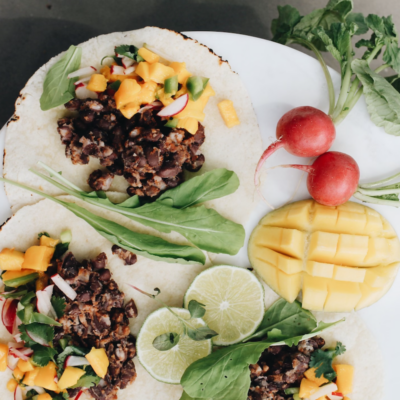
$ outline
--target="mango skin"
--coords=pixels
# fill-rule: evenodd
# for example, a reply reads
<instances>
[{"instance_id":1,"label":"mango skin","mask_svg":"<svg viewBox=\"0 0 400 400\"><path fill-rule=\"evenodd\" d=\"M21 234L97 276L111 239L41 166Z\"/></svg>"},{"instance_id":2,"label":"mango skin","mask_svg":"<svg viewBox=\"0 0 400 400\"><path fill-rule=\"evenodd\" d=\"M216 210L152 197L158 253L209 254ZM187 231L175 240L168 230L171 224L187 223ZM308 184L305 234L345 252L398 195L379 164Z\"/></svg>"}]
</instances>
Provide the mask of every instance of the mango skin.
<instances>
[{"instance_id":1,"label":"mango skin","mask_svg":"<svg viewBox=\"0 0 400 400\"><path fill-rule=\"evenodd\" d=\"M24 253L18 251L14 249L12 249L4 248L0 253L0 269L5 270L12 270L19 271L22 269L22 265L24 261Z\"/></svg>"},{"instance_id":2,"label":"mango skin","mask_svg":"<svg viewBox=\"0 0 400 400\"><path fill-rule=\"evenodd\" d=\"M63 373L63 374L57 384L60 390L64 390L73 386L74 386L85 373L86 372L82 369L73 367L67 367Z\"/></svg>"},{"instance_id":3,"label":"mango skin","mask_svg":"<svg viewBox=\"0 0 400 400\"><path fill-rule=\"evenodd\" d=\"M106 352L104 348L97 349L93 347L92 347L91 351L85 356L86 358L89 362L96 374L102 378L104 378L107 372L109 364L109 360L107 356Z\"/></svg>"}]
</instances>

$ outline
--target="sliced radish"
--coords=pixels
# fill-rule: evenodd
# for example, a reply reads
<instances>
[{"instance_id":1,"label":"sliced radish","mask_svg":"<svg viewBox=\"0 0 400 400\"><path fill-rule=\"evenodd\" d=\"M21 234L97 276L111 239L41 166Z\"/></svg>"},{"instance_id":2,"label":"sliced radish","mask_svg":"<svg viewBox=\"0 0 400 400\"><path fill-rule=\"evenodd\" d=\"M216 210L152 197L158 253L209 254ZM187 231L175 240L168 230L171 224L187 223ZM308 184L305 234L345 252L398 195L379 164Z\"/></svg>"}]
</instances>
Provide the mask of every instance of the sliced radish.
<instances>
[{"instance_id":1,"label":"sliced radish","mask_svg":"<svg viewBox=\"0 0 400 400\"><path fill-rule=\"evenodd\" d=\"M86 365L90 365L89 361L84 357L76 356L68 356L65 361L64 364L64 368L69 367L79 366Z\"/></svg>"},{"instance_id":2,"label":"sliced radish","mask_svg":"<svg viewBox=\"0 0 400 400\"><path fill-rule=\"evenodd\" d=\"M330 383L321 387L320 387L318 391L308 397L308 400L316 400L320 398L320 397L327 396L329 397L333 392L337 392L338 388L336 384L334 383Z\"/></svg>"},{"instance_id":3,"label":"sliced radish","mask_svg":"<svg viewBox=\"0 0 400 400\"><path fill-rule=\"evenodd\" d=\"M91 76L86 76L88 77L85 77L79 80L74 83L75 87L76 87L82 84L83 83L89 82L91 78Z\"/></svg>"},{"instance_id":4,"label":"sliced radish","mask_svg":"<svg viewBox=\"0 0 400 400\"><path fill-rule=\"evenodd\" d=\"M14 355L10 353L9 352L8 358L7 365L9 369L13 371L16 367L18 363L19 359L19 357L17 357Z\"/></svg>"},{"instance_id":5,"label":"sliced radish","mask_svg":"<svg viewBox=\"0 0 400 400\"><path fill-rule=\"evenodd\" d=\"M58 378L56 375L54 378L54 382L57 383L58 383Z\"/></svg>"},{"instance_id":6,"label":"sliced radish","mask_svg":"<svg viewBox=\"0 0 400 400\"><path fill-rule=\"evenodd\" d=\"M189 98L189 94L186 94L181 96L170 104L162 109L157 115L161 117L169 117L177 114L184 110L188 103Z\"/></svg>"},{"instance_id":7,"label":"sliced radish","mask_svg":"<svg viewBox=\"0 0 400 400\"><path fill-rule=\"evenodd\" d=\"M80 391L79 391L74 400L78 400L81 396L83 394L83 390L82 390Z\"/></svg>"},{"instance_id":8,"label":"sliced radish","mask_svg":"<svg viewBox=\"0 0 400 400\"><path fill-rule=\"evenodd\" d=\"M135 70L136 69L135 66L130 66L132 67L129 67L124 70L124 74L127 75L132 74Z\"/></svg>"},{"instance_id":9,"label":"sliced radish","mask_svg":"<svg viewBox=\"0 0 400 400\"><path fill-rule=\"evenodd\" d=\"M67 76L68 79L88 75L90 75L97 71L96 67L90 66L89 67L85 67L71 73Z\"/></svg>"},{"instance_id":10,"label":"sliced radish","mask_svg":"<svg viewBox=\"0 0 400 400\"><path fill-rule=\"evenodd\" d=\"M155 101L139 109L138 113L142 113L147 110L152 109L160 109L164 106L163 105L160 101Z\"/></svg>"},{"instance_id":11,"label":"sliced radish","mask_svg":"<svg viewBox=\"0 0 400 400\"><path fill-rule=\"evenodd\" d=\"M48 285L44 290L40 290L36 292L36 298L37 296L36 305L39 312L40 313L50 317L54 319L57 317L56 313L51 303L51 298L53 291L54 285Z\"/></svg>"},{"instance_id":12,"label":"sliced radish","mask_svg":"<svg viewBox=\"0 0 400 400\"><path fill-rule=\"evenodd\" d=\"M18 303L18 299L6 299L6 300L3 306L2 313L2 320L3 324L8 331L8 332L12 334L13 332L14 325L16 318L16 312Z\"/></svg>"},{"instance_id":13,"label":"sliced radish","mask_svg":"<svg viewBox=\"0 0 400 400\"><path fill-rule=\"evenodd\" d=\"M49 347L49 343L46 342L43 338L32 332L27 329L26 328L26 332L30 339L41 345L46 346L44 347Z\"/></svg>"},{"instance_id":14,"label":"sliced radish","mask_svg":"<svg viewBox=\"0 0 400 400\"><path fill-rule=\"evenodd\" d=\"M75 87L75 93L77 98L82 99L86 99L88 98L93 99L97 99L98 97L97 93L89 90L88 91L87 86L85 83L81 83Z\"/></svg>"},{"instance_id":15,"label":"sliced radish","mask_svg":"<svg viewBox=\"0 0 400 400\"><path fill-rule=\"evenodd\" d=\"M135 62L136 61L128 57L124 56L121 61L125 69L126 68L131 67Z\"/></svg>"},{"instance_id":16,"label":"sliced radish","mask_svg":"<svg viewBox=\"0 0 400 400\"><path fill-rule=\"evenodd\" d=\"M15 390L14 393L14 400L23 400L22 390L20 386L18 385L17 385Z\"/></svg>"},{"instance_id":17,"label":"sliced radish","mask_svg":"<svg viewBox=\"0 0 400 400\"><path fill-rule=\"evenodd\" d=\"M343 398L344 397L342 393L338 392L333 392L332 394L328 394L327 397L331 400L342 400Z\"/></svg>"},{"instance_id":18,"label":"sliced radish","mask_svg":"<svg viewBox=\"0 0 400 400\"><path fill-rule=\"evenodd\" d=\"M124 75L124 67L120 66L112 65L110 71L111 74L120 75Z\"/></svg>"},{"instance_id":19,"label":"sliced radish","mask_svg":"<svg viewBox=\"0 0 400 400\"><path fill-rule=\"evenodd\" d=\"M51 276L52 280L57 287L68 297L72 300L76 299L77 294L75 290L58 274Z\"/></svg>"},{"instance_id":20,"label":"sliced radish","mask_svg":"<svg viewBox=\"0 0 400 400\"><path fill-rule=\"evenodd\" d=\"M21 359L24 361L28 361L30 356L33 354L33 350L32 350L28 348L19 349L13 348L9 350L10 355L14 355L13 356Z\"/></svg>"},{"instance_id":21,"label":"sliced radish","mask_svg":"<svg viewBox=\"0 0 400 400\"><path fill-rule=\"evenodd\" d=\"M14 340L18 343L23 343L23 340L21 338L21 333L14 335Z\"/></svg>"},{"instance_id":22,"label":"sliced radish","mask_svg":"<svg viewBox=\"0 0 400 400\"><path fill-rule=\"evenodd\" d=\"M20 343L10 342L8 342L8 347L11 348L19 349L24 347L24 345L22 341Z\"/></svg>"},{"instance_id":23,"label":"sliced radish","mask_svg":"<svg viewBox=\"0 0 400 400\"><path fill-rule=\"evenodd\" d=\"M36 386L26 386L23 388L27 391L31 390L35 390L38 394L44 394L45 392L45 391L42 387Z\"/></svg>"}]
</instances>

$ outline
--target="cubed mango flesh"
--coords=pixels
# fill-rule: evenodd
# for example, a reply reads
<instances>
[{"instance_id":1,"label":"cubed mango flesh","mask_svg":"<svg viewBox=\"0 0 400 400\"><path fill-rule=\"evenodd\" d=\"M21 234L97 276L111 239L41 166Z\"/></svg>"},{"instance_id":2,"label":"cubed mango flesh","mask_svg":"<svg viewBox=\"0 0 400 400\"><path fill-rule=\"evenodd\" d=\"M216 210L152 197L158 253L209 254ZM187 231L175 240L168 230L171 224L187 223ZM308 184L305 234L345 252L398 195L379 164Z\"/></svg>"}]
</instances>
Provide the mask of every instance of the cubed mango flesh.
<instances>
[{"instance_id":1,"label":"cubed mango flesh","mask_svg":"<svg viewBox=\"0 0 400 400\"><path fill-rule=\"evenodd\" d=\"M139 111L140 107L140 105L136 102L133 102L129 103L120 109L121 112L125 118L130 119Z\"/></svg>"},{"instance_id":2,"label":"cubed mango flesh","mask_svg":"<svg viewBox=\"0 0 400 400\"><path fill-rule=\"evenodd\" d=\"M177 128L181 128L187 130L190 134L195 135L198 129L198 121L194 118L188 117L190 118L179 119L177 126Z\"/></svg>"},{"instance_id":3,"label":"cubed mango flesh","mask_svg":"<svg viewBox=\"0 0 400 400\"><path fill-rule=\"evenodd\" d=\"M139 76L146 82L150 80L150 64L147 62L140 62L137 66L135 70L136 74Z\"/></svg>"},{"instance_id":4,"label":"cubed mango flesh","mask_svg":"<svg viewBox=\"0 0 400 400\"><path fill-rule=\"evenodd\" d=\"M178 76L178 83L183 84L185 83L190 76L192 76L192 75L186 68L186 63L184 62L171 62L169 66L173 69Z\"/></svg>"},{"instance_id":5,"label":"cubed mango flesh","mask_svg":"<svg viewBox=\"0 0 400 400\"><path fill-rule=\"evenodd\" d=\"M148 82L142 82L139 84L141 88L141 91L139 92L135 101L141 105L144 104L149 104L156 100L156 97L157 83L150 81Z\"/></svg>"},{"instance_id":6,"label":"cubed mango flesh","mask_svg":"<svg viewBox=\"0 0 400 400\"><path fill-rule=\"evenodd\" d=\"M316 377L315 372L316 368L309 368L304 374L307 379L315 383L319 386L329 382L322 374L320 377Z\"/></svg>"},{"instance_id":7,"label":"cubed mango flesh","mask_svg":"<svg viewBox=\"0 0 400 400\"><path fill-rule=\"evenodd\" d=\"M64 390L73 386L74 386L85 373L86 372L82 369L73 367L67 367L64 371L61 377L58 382L58 386L60 390Z\"/></svg>"},{"instance_id":8,"label":"cubed mango flesh","mask_svg":"<svg viewBox=\"0 0 400 400\"><path fill-rule=\"evenodd\" d=\"M219 103L218 104L218 108L226 126L229 128L240 124L240 121L237 114L232 101L230 100L224 100Z\"/></svg>"},{"instance_id":9,"label":"cubed mango flesh","mask_svg":"<svg viewBox=\"0 0 400 400\"><path fill-rule=\"evenodd\" d=\"M102 378L104 378L107 372L108 367L109 365L109 361L108 357L104 348L95 349L93 346L91 350L85 357L89 362L96 374Z\"/></svg>"},{"instance_id":10,"label":"cubed mango flesh","mask_svg":"<svg viewBox=\"0 0 400 400\"><path fill-rule=\"evenodd\" d=\"M24 372L20 370L18 366L13 370L13 375L16 380L18 381L22 380L22 379L24 376Z\"/></svg>"},{"instance_id":11,"label":"cubed mango flesh","mask_svg":"<svg viewBox=\"0 0 400 400\"><path fill-rule=\"evenodd\" d=\"M46 365L48 366L37 368L38 370L36 377L34 379L34 385L37 386L42 387L45 389L53 391L58 391L59 389L57 385L54 380L54 379L57 375L56 370L56 365L51 361Z\"/></svg>"},{"instance_id":12,"label":"cubed mango flesh","mask_svg":"<svg viewBox=\"0 0 400 400\"><path fill-rule=\"evenodd\" d=\"M39 368L36 367L31 371L26 372L23 380L22 383L28 386L34 386L35 384L35 379L39 372Z\"/></svg>"},{"instance_id":13,"label":"cubed mango flesh","mask_svg":"<svg viewBox=\"0 0 400 400\"><path fill-rule=\"evenodd\" d=\"M54 239L45 235L42 235L40 238L40 246L45 246L54 248L59 242L59 240L58 239Z\"/></svg>"},{"instance_id":14,"label":"cubed mango flesh","mask_svg":"<svg viewBox=\"0 0 400 400\"><path fill-rule=\"evenodd\" d=\"M25 361L21 359L19 359L17 366L21 371L25 373L25 372L32 371L33 371L34 367L30 361Z\"/></svg>"},{"instance_id":15,"label":"cubed mango flesh","mask_svg":"<svg viewBox=\"0 0 400 400\"><path fill-rule=\"evenodd\" d=\"M2 343L0 345L0 372L4 372L7 368L7 364L8 350L9 350L7 345Z\"/></svg>"},{"instance_id":16,"label":"cubed mango flesh","mask_svg":"<svg viewBox=\"0 0 400 400\"><path fill-rule=\"evenodd\" d=\"M41 393L43 394L39 394L37 398L37 400L52 400L52 398L49 393Z\"/></svg>"},{"instance_id":17,"label":"cubed mango flesh","mask_svg":"<svg viewBox=\"0 0 400 400\"><path fill-rule=\"evenodd\" d=\"M24 261L21 268L32 270L41 271L45 272L51 264L51 260L53 256L55 249L50 247L44 246L32 246L26 250Z\"/></svg>"},{"instance_id":18,"label":"cubed mango flesh","mask_svg":"<svg viewBox=\"0 0 400 400\"><path fill-rule=\"evenodd\" d=\"M316 383L304 377L301 381L299 394L300 398L307 398L318 391L319 387L320 386Z\"/></svg>"},{"instance_id":19,"label":"cubed mango flesh","mask_svg":"<svg viewBox=\"0 0 400 400\"><path fill-rule=\"evenodd\" d=\"M165 80L175 75L175 71L172 68L158 62L149 65L149 79L157 83L162 84L163 84Z\"/></svg>"},{"instance_id":20,"label":"cubed mango flesh","mask_svg":"<svg viewBox=\"0 0 400 400\"><path fill-rule=\"evenodd\" d=\"M249 259L256 271L273 290L286 299L295 299L299 292L298 281L302 291L303 307L309 310L335 312L348 312L366 307L377 301L389 290L398 271L400 263L400 242L396 234L387 221L377 212L363 205L349 202L337 207L329 207L321 205L312 200L303 200L270 212L260 222L251 235L248 248ZM301 274L301 278L295 283L294 274Z\"/></svg>"},{"instance_id":21,"label":"cubed mango flesh","mask_svg":"<svg viewBox=\"0 0 400 400\"><path fill-rule=\"evenodd\" d=\"M144 60L150 64L152 64L158 62L160 58L160 56L151 51L144 47L143 47L138 50L138 55L142 57Z\"/></svg>"},{"instance_id":22,"label":"cubed mango flesh","mask_svg":"<svg viewBox=\"0 0 400 400\"><path fill-rule=\"evenodd\" d=\"M122 109L125 106L130 103L135 102L136 96L141 90L141 88L137 81L133 79L125 79L121 84L114 96L115 98L116 106L118 110Z\"/></svg>"},{"instance_id":23,"label":"cubed mango flesh","mask_svg":"<svg viewBox=\"0 0 400 400\"><path fill-rule=\"evenodd\" d=\"M353 392L353 387L354 368L352 365L342 364L335 364L337 365L333 365L333 369L334 369L337 375L337 379L336 383L338 387L338 391L343 394L345 395Z\"/></svg>"},{"instance_id":24,"label":"cubed mango flesh","mask_svg":"<svg viewBox=\"0 0 400 400\"><path fill-rule=\"evenodd\" d=\"M14 249L4 248L0 253L0 269L3 270L17 270L15 271L21 270L23 262L24 262L24 253L21 252Z\"/></svg>"},{"instance_id":25,"label":"cubed mango flesh","mask_svg":"<svg viewBox=\"0 0 400 400\"><path fill-rule=\"evenodd\" d=\"M96 92L104 92L107 88L107 80L103 74L93 74L91 77L86 89Z\"/></svg>"},{"instance_id":26,"label":"cubed mango flesh","mask_svg":"<svg viewBox=\"0 0 400 400\"><path fill-rule=\"evenodd\" d=\"M160 89L157 93L158 97L158 99L162 102L164 106L167 106L173 102L174 102L175 99L170 95L166 95L164 91L164 89Z\"/></svg>"},{"instance_id":27,"label":"cubed mango flesh","mask_svg":"<svg viewBox=\"0 0 400 400\"><path fill-rule=\"evenodd\" d=\"M6 387L7 387L7 390L13 393L14 393L15 390L18 385L18 382L14 379L13 378L9 380Z\"/></svg>"}]
</instances>

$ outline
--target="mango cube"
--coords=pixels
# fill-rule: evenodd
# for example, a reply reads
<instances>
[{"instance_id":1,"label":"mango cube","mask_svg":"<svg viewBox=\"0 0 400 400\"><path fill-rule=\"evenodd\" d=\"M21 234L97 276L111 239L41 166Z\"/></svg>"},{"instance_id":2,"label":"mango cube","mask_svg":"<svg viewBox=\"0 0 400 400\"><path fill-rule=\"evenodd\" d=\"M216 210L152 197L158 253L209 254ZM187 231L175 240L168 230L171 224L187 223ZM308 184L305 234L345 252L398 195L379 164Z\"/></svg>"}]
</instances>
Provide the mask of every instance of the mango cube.
<instances>
[{"instance_id":1,"label":"mango cube","mask_svg":"<svg viewBox=\"0 0 400 400\"><path fill-rule=\"evenodd\" d=\"M136 74L138 75L146 82L150 80L150 64L146 62L140 62L137 66L135 70Z\"/></svg>"},{"instance_id":2,"label":"mango cube","mask_svg":"<svg viewBox=\"0 0 400 400\"><path fill-rule=\"evenodd\" d=\"M229 128L240 124L240 121L238 117L232 101L230 100L224 100L219 103L218 104L218 108L226 126Z\"/></svg>"},{"instance_id":3,"label":"mango cube","mask_svg":"<svg viewBox=\"0 0 400 400\"><path fill-rule=\"evenodd\" d=\"M38 371L36 376L34 379L34 385L37 386L42 387L45 389L53 391L58 391L58 387L54 380L54 379L57 375L56 370L56 365L51 361L46 365L48 366L37 368Z\"/></svg>"},{"instance_id":4,"label":"mango cube","mask_svg":"<svg viewBox=\"0 0 400 400\"><path fill-rule=\"evenodd\" d=\"M302 277L302 273L300 273L289 275L282 271L278 270L278 280L279 292L284 299L291 303L296 299L301 289Z\"/></svg>"},{"instance_id":5,"label":"mango cube","mask_svg":"<svg viewBox=\"0 0 400 400\"><path fill-rule=\"evenodd\" d=\"M350 266L358 266L363 265L363 262L366 257L368 250L368 244L369 240L368 236L364 236L344 234L340 234L336 253L334 259L335 263L340 264L344 264Z\"/></svg>"},{"instance_id":6,"label":"mango cube","mask_svg":"<svg viewBox=\"0 0 400 400\"><path fill-rule=\"evenodd\" d=\"M2 372L6 371L7 367L7 363L8 351L9 350L7 345L2 343L0 345L0 372Z\"/></svg>"},{"instance_id":7,"label":"mango cube","mask_svg":"<svg viewBox=\"0 0 400 400\"><path fill-rule=\"evenodd\" d=\"M45 272L51 264L51 260L53 256L55 249L45 246L32 246L26 250L24 261L22 265L22 269L27 269Z\"/></svg>"},{"instance_id":8,"label":"mango cube","mask_svg":"<svg viewBox=\"0 0 400 400\"><path fill-rule=\"evenodd\" d=\"M356 306L361 299L362 295L359 284L354 282L346 282L340 281L330 280L328 284L328 295L324 307L324 311L329 312L351 312Z\"/></svg>"},{"instance_id":9,"label":"mango cube","mask_svg":"<svg viewBox=\"0 0 400 400\"><path fill-rule=\"evenodd\" d=\"M143 47L138 50L138 55L142 57L144 60L150 64L156 63L159 61L160 57L160 56L151 51L144 47Z\"/></svg>"},{"instance_id":10,"label":"mango cube","mask_svg":"<svg viewBox=\"0 0 400 400\"><path fill-rule=\"evenodd\" d=\"M18 381L20 381L24 376L24 372L20 370L18 366L13 370L13 377Z\"/></svg>"},{"instance_id":11,"label":"mango cube","mask_svg":"<svg viewBox=\"0 0 400 400\"><path fill-rule=\"evenodd\" d=\"M178 83L183 84L184 84L189 77L193 75L188 71L186 69L186 63L184 62L171 62L169 66L173 69L178 76Z\"/></svg>"},{"instance_id":12,"label":"mango cube","mask_svg":"<svg viewBox=\"0 0 400 400\"><path fill-rule=\"evenodd\" d=\"M309 275L317 277L327 278L331 278L333 277L334 269L334 264L320 263L321 262L311 261L307 261L306 266L306 271Z\"/></svg>"},{"instance_id":13,"label":"mango cube","mask_svg":"<svg viewBox=\"0 0 400 400\"><path fill-rule=\"evenodd\" d=\"M125 79L121 84L115 95L114 94L117 109L121 110L120 109L130 103L135 102L137 94L141 91L141 87L135 79Z\"/></svg>"},{"instance_id":14,"label":"mango cube","mask_svg":"<svg viewBox=\"0 0 400 400\"><path fill-rule=\"evenodd\" d=\"M96 374L102 378L104 378L107 372L107 371L109 364L109 360L107 356L106 352L104 348L97 349L93 347L92 347L91 351L85 356L86 358L89 362Z\"/></svg>"},{"instance_id":15,"label":"mango cube","mask_svg":"<svg viewBox=\"0 0 400 400\"><path fill-rule=\"evenodd\" d=\"M353 387L354 368L352 365L340 364L335 364L337 365L333 365L333 369L334 369L337 375L337 379L336 383L338 387L338 391L343 394L345 395L353 392Z\"/></svg>"},{"instance_id":16,"label":"mango cube","mask_svg":"<svg viewBox=\"0 0 400 400\"><path fill-rule=\"evenodd\" d=\"M14 379L10 379L7 384L7 390L13 393L18 385L18 382Z\"/></svg>"},{"instance_id":17,"label":"mango cube","mask_svg":"<svg viewBox=\"0 0 400 400\"><path fill-rule=\"evenodd\" d=\"M34 386L35 384L35 379L39 372L39 368L36 368L36 367L31 371L26 372L23 380L22 383L28 386Z\"/></svg>"},{"instance_id":18,"label":"mango cube","mask_svg":"<svg viewBox=\"0 0 400 400\"><path fill-rule=\"evenodd\" d=\"M175 71L172 68L160 63L156 62L157 63L150 64L149 67L149 79L157 83L162 84L163 84L165 80L175 75ZM138 74L140 73L136 71ZM139 65L141 64L140 62Z\"/></svg>"},{"instance_id":19,"label":"mango cube","mask_svg":"<svg viewBox=\"0 0 400 400\"><path fill-rule=\"evenodd\" d=\"M342 281L359 282L363 282L365 278L366 270L362 268L351 267L341 266L336 265L334 268L333 279Z\"/></svg>"},{"instance_id":20,"label":"mango cube","mask_svg":"<svg viewBox=\"0 0 400 400\"><path fill-rule=\"evenodd\" d=\"M319 378L316 377L315 372L316 368L309 368L304 374L307 379L315 383L319 386L329 382L322 374Z\"/></svg>"},{"instance_id":21,"label":"mango cube","mask_svg":"<svg viewBox=\"0 0 400 400\"><path fill-rule=\"evenodd\" d=\"M34 366L31 364L29 360L27 361L25 361L21 359L19 359L17 366L21 371L25 373L25 372L32 371L34 370Z\"/></svg>"},{"instance_id":22,"label":"mango cube","mask_svg":"<svg viewBox=\"0 0 400 400\"><path fill-rule=\"evenodd\" d=\"M337 234L319 231L318 231L311 234L309 247L308 256L310 260L328 263L332 262L335 256L339 239L339 235Z\"/></svg>"},{"instance_id":23,"label":"mango cube","mask_svg":"<svg viewBox=\"0 0 400 400\"><path fill-rule=\"evenodd\" d=\"M120 109L121 112L125 118L130 119L139 111L140 107L140 105L136 102L133 102L129 103Z\"/></svg>"},{"instance_id":24,"label":"mango cube","mask_svg":"<svg viewBox=\"0 0 400 400\"><path fill-rule=\"evenodd\" d=\"M303 288L303 294L302 307L309 310L320 311L324 310L324 306L328 293L328 284L329 280L325 278L314 277L307 274L306 273L304 277Z\"/></svg>"},{"instance_id":25,"label":"mango cube","mask_svg":"<svg viewBox=\"0 0 400 400\"><path fill-rule=\"evenodd\" d=\"M141 88L140 92L138 93L136 101L141 105L142 104L149 104L156 100L156 96L157 84L154 82L151 81L147 82L142 82L139 84Z\"/></svg>"},{"instance_id":26,"label":"mango cube","mask_svg":"<svg viewBox=\"0 0 400 400\"><path fill-rule=\"evenodd\" d=\"M190 118L179 119L178 123L177 128L180 128L184 129L190 133L190 134L195 135L198 129L198 121L194 118L188 117Z\"/></svg>"},{"instance_id":27,"label":"mango cube","mask_svg":"<svg viewBox=\"0 0 400 400\"><path fill-rule=\"evenodd\" d=\"M277 293L279 293L278 277L278 270L272 265L259 259L255 259L251 262L255 269L256 268L257 272L265 282L268 282L268 284L272 290L273 290Z\"/></svg>"},{"instance_id":28,"label":"mango cube","mask_svg":"<svg viewBox=\"0 0 400 400\"><path fill-rule=\"evenodd\" d=\"M338 218L336 224L336 229L341 232L346 232L354 234L358 234L358 233L363 231L367 223L367 216L364 212L360 213L349 210L339 210L338 214Z\"/></svg>"},{"instance_id":29,"label":"mango cube","mask_svg":"<svg viewBox=\"0 0 400 400\"><path fill-rule=\"evenodd\" d=\"M54 239L45 235L42 235L40 238L40 246L55 247L59 242L59 240L58 239Z\"/></svg>"},{"instance_id":30,"label":"mango cube","mask_svg":"<svg viewBox=\"0 0 400 400\"><path fill-rule=\"evenodd\" d=\"M58 382L58 386L60 390L64 390L73 386L74 386L85 373L86 372L82 369L73 367L67 367L64 371L61 377Z\"/></svg>"},{"instance_id":31,"label":"mango cube","mask_svg":"<svg viewBox=\"0 0 400 400\"><path fill-rule=\"evenodd\" d=\"M111 74L111 70L109 66L104 66L100 71L107 81L111 82L115 82L119 80L121 82L127 79L130 79L137 78L137 74L135 72L131 74L125 75Z\"/></svg>"},{"instance_id":32,"label":"mango cube","mask_svg":"<svg viewBox=\"0 0 400 400\"><path fill-rule=\"evenodd\" d=\"M50 394L46 393L41 393L43 394L39 394L37 398L37 400L52 400L52 396L51 398Z\"/></svg>"},{"instance_id":33,"label":"mango cube","mask_svg":"<svg viewBox=\"0 0 400 400\"><path fill-rule=\"evenodd\" d=\"M107 88L107 80L103 74L93 74L91 77L86 89L96 92L104 92Z\"/></svg>"},{"instance_id":34,"label":"mango cube","mask_svg":"<svg viewBox=\"0 0 400 400\"><path fill-rule=\"evenodd\" d=\"M18 251L14 249L12 249L4 248L0 253L0 269L5 270L21 270L23 262L24 262L24 253Z\"/></svg>"},{"instance_id":35,"label":"mango cube","mask_svg":"<svg viewBox=\"0 0 400 400\"><path fill-rule=\"evenodd\" d=\"M320 386L316 383L304 377L301 381L299 394L300 398L307 398L318 391L319 387Z\"/></svg>"}]
</instances>

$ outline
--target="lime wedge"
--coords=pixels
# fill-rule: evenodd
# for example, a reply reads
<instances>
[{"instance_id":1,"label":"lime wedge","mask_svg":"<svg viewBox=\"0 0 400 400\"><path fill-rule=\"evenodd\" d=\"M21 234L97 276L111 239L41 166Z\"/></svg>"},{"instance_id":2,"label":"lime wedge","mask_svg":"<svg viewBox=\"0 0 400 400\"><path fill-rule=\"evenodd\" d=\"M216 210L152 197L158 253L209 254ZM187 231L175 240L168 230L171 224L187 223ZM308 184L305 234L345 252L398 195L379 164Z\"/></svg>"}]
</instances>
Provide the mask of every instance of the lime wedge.
<instances>
[{"instance_id":1,"label":"lime wedge","mask_svg":"<svg viewBox=\"0 0 400 400\"><path fill-rule=\"evenodd\" d=\"M212 349L212 340L194 341L187 336L181 337L177 345L171 349L166 351L159 351L153 345L154 339L159 335L172 332L182 334L183 330L181 322L166 308L160 308L148 316L143 325L138 335L136 345L138 358L143 367L157 380L163 382L171 384L179 384L182 376L187 367L198 359L205 357L211 353ZM172 308L172 310L184 319L190 319L190 314L187 310L179 308ZM195 328L207 325L201 318L190 320L190 324Z\"/></svg>"},{"instance_id":2,"label":"lime wedge","mask_svg":"<svg viewBox=\"0 0 400 400\"><path fill-rule=\"evenodd\" d=\"M218 336L213 337L213 344L220 346L230 345L241 341L254 333L262 321L264 313L264 291L262 285L253 273L246 269L229 266L216 266L206 270L196 277L186 293L184 299L184 305L187 309L189 301L193 299L205 305L206 312L203 318L209 327L218 333Z\"/></svg>"}]
</instances>

